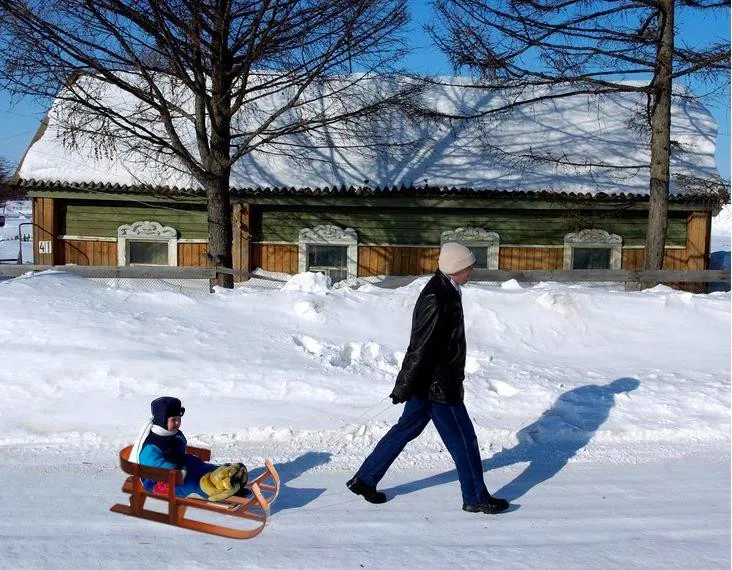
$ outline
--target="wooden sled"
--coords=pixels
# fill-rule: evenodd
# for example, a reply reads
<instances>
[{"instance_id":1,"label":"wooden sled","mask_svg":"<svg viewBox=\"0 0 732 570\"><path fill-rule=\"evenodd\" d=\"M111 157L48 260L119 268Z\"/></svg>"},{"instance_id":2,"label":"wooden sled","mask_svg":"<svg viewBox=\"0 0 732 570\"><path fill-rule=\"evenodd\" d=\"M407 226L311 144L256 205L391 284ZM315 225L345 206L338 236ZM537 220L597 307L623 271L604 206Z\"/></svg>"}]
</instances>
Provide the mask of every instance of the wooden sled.
<instances>
[{"instance_id":1,"label":"wooden sled","mask_svg":"<svg viewBox=\"0 0 732 570\"><path fill-rule=\"evenodd\" d=\"M270 459L265 459L265 472L245 485L252 491L252 496L247 498L233 496L222 502L212 502L201 499L179 497L175 495L175 485L183 484L183 473L179 470L171 470L140 465L129 461L132 446L127 446L120 451L120 466L125 473L129 474L122 487L123 492L130 494L129 505L116 504L109 509L114 512L230 538L243 539L252 538L263 531L270 513L270 507L277 497L280 485L279 476ZM246 528L238 528L201 521L186 516L189 508L194 510L207 511L246 521ZM168 486L168 493L164 496L147 492L141 483L141 477L166 482ZM157 511L145 508L145 502L149 498L169 503L167 512ZM210 461L211 450L188 446L186 452L199 457L204 461Z\"/></svg>"}]
</instances>

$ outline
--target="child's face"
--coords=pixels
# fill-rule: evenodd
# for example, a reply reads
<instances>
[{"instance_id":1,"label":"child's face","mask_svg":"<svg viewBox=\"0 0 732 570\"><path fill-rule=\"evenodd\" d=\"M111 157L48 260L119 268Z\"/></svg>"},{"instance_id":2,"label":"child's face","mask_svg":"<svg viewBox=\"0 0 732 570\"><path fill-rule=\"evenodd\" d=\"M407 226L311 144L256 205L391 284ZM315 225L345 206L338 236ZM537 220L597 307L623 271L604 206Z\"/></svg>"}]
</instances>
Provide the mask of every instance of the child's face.
<instances>
[{"instance_id":1,"label":"child's face","mask_svg":"<svg viewBox=\"0 0 732 570\"><path fill-rule=\"evenodd\" d=\"M167 425L167 430L173 432L178 431L181 425L182 421L181 416L172 416L168 418Z\"/></svg>"}]
</instances>

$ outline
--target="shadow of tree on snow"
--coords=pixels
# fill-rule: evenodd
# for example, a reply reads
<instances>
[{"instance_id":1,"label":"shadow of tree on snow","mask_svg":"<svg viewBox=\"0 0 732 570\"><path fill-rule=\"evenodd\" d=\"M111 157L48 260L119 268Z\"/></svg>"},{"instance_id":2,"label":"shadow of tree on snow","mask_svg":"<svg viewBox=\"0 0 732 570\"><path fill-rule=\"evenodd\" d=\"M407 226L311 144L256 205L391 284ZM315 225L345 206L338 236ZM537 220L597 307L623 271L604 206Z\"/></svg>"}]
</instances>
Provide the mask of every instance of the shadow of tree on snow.
<instances>
[{"instance_id":1,"label":"shadow of tree on snow","mask_svg":"<svg viewBox=\"0 0 732 570\"><path fill-rule=\"evenodd\" d=\"M534 487L557 474L577 452L587 445L601 425L606 421L615 402L616 394L627 393L638 388L641 382L634 378L619 378L606 385L585 385L564 393L534 422L517 432L518 443L514 447L502 450L483 462L484 471L491 470L519 463L528 463L527 467L515 478L493 494L498 497L513 501L524 495ZM457 471L453 470L387 489L389 495L406 494L429 487L457 481Z\"/></svg>"}]
</instances>

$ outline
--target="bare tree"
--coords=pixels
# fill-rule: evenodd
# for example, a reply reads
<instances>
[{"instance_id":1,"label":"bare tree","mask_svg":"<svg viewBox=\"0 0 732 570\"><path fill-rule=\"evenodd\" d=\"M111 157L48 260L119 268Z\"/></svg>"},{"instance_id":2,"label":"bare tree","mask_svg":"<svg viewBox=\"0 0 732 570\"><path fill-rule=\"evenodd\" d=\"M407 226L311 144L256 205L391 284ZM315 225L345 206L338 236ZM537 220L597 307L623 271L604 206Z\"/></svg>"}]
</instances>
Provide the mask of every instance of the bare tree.
<instances>
[{"instance_id":1,"label":"bare tree","mask_svg":"<svg viewBox=\"0 0 732 570\"><path fill-rule=\"evenodd\" d=\"M635 91L647 95L645 121L650 133L650 201L645 253L645 269L662 269L667 226L671 140L671 107L673 83L696 75L725 90L729 87L730 50L728 42L709 37L707 42L684 43L684 27L676 23L677 11L683 11L685 16L691 13L729 12L729 1L711 0L434 0L439 22L429 28L430 34L458 69L465 68L479 72L484 85L497 89L524 90L533 87L562 86L558 90L542 92L542 97L564 97L581 93L596 94ZM530 96L521 98L517 104L534 102Z\"/></svg>"},{"instance_id":2,"label":"bare tree","mask_svg":"<svg viewBox=\"0 0 732 570\"><path fill-rule=\"evenodd\" d=\"M11 191L11 189L9 185L11 176L11 164L4 158L0 156L0 207L4 206L6 202L12 199L17 199L20 195Z\"/></svg>"},{"instance_id":3,"label":"bare tree","mask_svg":"<svg viewBox=\"0 0 732 570\"><path fill-rule=\"evenodd\" d=\"M0 157L0 186L4 189L7 184L9 180L10 174L10 166L5 158Z\"/></svg>"},{"instance_id":4,"label":"bare tree","mask_svg":"<svg viewBox=\"0 0 732 570\"><path fill-rule=\"evenodd\" d=\"M207 193L209 263L214 266L232 267L232 243L230 185L232 165L257 148L272 152L283 137L350 124L399 100L398 89L375 90L365 84L400 58L404 46L400 33L407 21L406 0L0 0L0 45L5 63L2 76L16 92L58 98L67 102L68 142L77 143L80 136L95 136L97 152L119 153L132 151L169 169L176 168L189 173ZM127 105L110 96L111 90L130 95ZM232 287L232 275L218 275L219 284Z\"/></svg>"}]
</instances>

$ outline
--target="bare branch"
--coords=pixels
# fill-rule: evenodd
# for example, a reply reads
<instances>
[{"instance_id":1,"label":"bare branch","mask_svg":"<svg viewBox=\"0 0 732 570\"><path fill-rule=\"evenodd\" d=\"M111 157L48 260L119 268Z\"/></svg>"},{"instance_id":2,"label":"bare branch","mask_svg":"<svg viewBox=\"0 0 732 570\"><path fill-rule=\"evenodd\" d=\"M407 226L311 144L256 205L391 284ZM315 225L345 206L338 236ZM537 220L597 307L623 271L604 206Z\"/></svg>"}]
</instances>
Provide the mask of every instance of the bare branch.
<instances>
[{"instance_id":1,"label":"bare branch","mask_svg":"<svg viewBox=\"0 0 732 570\"><path fill-rule=\"evenodd\" d=\"M213 264L231 266L231 240L229 186L231 167L242 157L268 143L274 146L280 136L322 129L339 121L354 122L395 104L396 92L367 94L360 84L381 73L395 71L394 64L405 51L403 32L408 19L405 0L167 0L0 0L0 47L3 63L0 79L16 92L57 99L66 125L66 139L70 145L92 141L96 153L134 153L160 164L161 173L171 170L188 172L207 192L209 199L209 253ZM323 94L329 99L326 105L316 102Z\"/></svg>"},{"instance_id":2,"label":"bare branch","mask_svg":"<svg viewBox=\"0 0 732 570\"><path fill-rule=\"evenodd\" d=\"M625 2L610 0L435 0L438 17L427 29L434 41L448 56L456 69L477 73L484 85L502 92L521 94L507 104L490 111L498 113L537 101L529 90L544 86L557 89L540 91L540 97L549 99L584 93L600 96L605 93L632 89L646 94L647 102L643 126L650 134L649 190L650 200L645 260L647 269L661 269L666 234L671 151L675 143L670 139L673 81L692 76L701 77L713 86L729 87L730 52L728 43L695 40L693 45L683 46L679 39L686 30L675 21L677 8L703 13L716 11L729 17L729 4L713 0L632 0ZM627 166L584 164L562 154L536 156L531 152L519 157L581 168L613 167L621 170Z\"/></svg>"}]
</instances>

